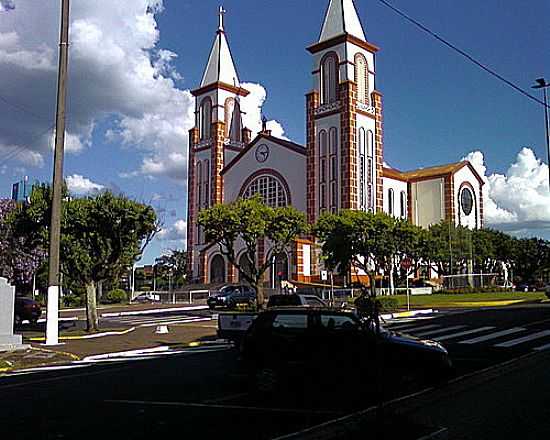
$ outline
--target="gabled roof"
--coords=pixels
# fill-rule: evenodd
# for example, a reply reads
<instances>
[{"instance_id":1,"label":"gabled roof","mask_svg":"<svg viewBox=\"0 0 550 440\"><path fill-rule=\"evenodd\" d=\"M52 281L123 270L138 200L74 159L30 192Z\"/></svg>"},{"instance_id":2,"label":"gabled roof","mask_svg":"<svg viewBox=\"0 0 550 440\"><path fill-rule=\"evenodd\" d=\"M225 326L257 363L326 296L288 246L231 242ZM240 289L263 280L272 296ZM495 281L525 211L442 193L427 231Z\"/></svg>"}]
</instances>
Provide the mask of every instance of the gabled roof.
<instances>
[{"instance_id":1,"label":"gabled roof","mask_svg":"<svg viewBox=\"0 0 550 440\"><path fill-rule=\"evenodd\" d=\"M383 176L386 177L409 182L413 182L423 180L428 180L432 178L436 178L454 174L463 168L468 167L482 186L485 183L483 179L468 160L454 163L418 169L406 172L399 171L395 169L383 167Z\"/></svg>"},{"instance_id":2,"label":"gabled roof","mask_svg":"<svg viewBox=\"0 0 550 440\"><path fill-rule=\"evenodd\" d=\"M307 153L306 149L301 145L290 141L272 136L265 133L259 133L253 141L248 144L243 150L228 163L222 171L221 175L225 174L246 154L259 143L260 140L267 140L305 156Z\"/></svg>"},{"instance_id":3,"label":"gabled roof","mask_svg":"<svg viewBox=\"0 0 550 440\"><path fill-rule=\"evenodd\" d=\"M330 0L321 32L319 42L320 43L341 35L348 34L366 42L366 37L354 4L353 0Z\"/></svg>"},{"instance_id":4,"label":"gabled roof","mask_svg":"<svg viewBox=\"0 0 550 440\"><path fill-rule=\"evenodd\" d=\"M221 25L217 32L207 65L203 75L200 87L202 88L215 83L221 82L235 87L239 87L240 83L223 27Z\"/></svg>"}]
</instances>

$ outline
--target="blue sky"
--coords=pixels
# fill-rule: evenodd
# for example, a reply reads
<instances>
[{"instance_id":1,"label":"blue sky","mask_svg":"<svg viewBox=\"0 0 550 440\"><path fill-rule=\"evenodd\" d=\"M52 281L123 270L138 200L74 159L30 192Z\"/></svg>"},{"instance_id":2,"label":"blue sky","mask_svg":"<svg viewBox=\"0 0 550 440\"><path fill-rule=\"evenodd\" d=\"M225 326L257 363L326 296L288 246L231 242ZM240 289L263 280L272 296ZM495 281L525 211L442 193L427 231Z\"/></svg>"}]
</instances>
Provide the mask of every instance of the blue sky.
<instances>
[{"instance_id":1,"label":"blue sky","mask_svg":"<svg viewBox=\"0 0 550 440\"><path fill-rule=\"evenodd\" d=\"M218 1L156 0L75 0L72 4L71 82L69 108L69 132L74 136L66 158L65 174L71 177L77 191L85 192L95 184L120 191L140 200L153 203L166 224L164 233L147 252L146 263L168 247L182 247L186 206L185 188L187 139L192 101L186 91L195 88L200 81L217 26ZM502 84L410 24L376 0L354 0L369 41L382 48L377 57L377 88L385 95L385 159L391 166L405 170L458 160L477 150L484 156L470 156L481 171L486 166L489 196L495 200L494 225L521 234L550 236L550 199L544 178L546 157L542 107ZM31 0L14 0L14 9L0 11L0 96L29 111L23 111L0 101L0 196L9 196L11 184L24 174L42 180L51 180L51 152L41 135L54 121L56 48L58 21L57 5L38 5ZM268 93L262 112L282 125L286 136L300 143L304 142L304 95L311 89L311 58L305 48L317 40L328 0L225 0L226 29L241 82L260 83ZM390 0L395 5L520 86L529 89L536 77L550 77L550 59L548 51L550 4L547 0L516 1ZM519 190L525 200L507 196Z\"/></svg>"}]
</instances>

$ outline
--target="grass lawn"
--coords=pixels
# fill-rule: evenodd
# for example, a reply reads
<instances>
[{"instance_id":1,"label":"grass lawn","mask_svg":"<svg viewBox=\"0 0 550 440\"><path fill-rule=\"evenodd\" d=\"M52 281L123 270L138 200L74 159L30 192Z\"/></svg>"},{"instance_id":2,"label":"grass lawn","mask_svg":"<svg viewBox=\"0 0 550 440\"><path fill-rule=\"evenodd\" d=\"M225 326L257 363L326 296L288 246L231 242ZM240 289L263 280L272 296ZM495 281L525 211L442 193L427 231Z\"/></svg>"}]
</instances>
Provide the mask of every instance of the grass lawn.
<instances>
[{"instance_id":1,"label":"grass lawn","mask_svg":"<svg viewBox=\"0 0 550 440\"><path fill-rule=\"evenodd\" d=\"M480 307L503 306L535 301L546 300L547 298L544 293L534 292L505 292L501 293L483 293L461 294L443 294L421 295L411 295L410 300L411 308L443 308ZM407 304L407 299L406 295L398 295L394 298L398 299L399 308L406 308Z\"/></svg>"}]
</instances>

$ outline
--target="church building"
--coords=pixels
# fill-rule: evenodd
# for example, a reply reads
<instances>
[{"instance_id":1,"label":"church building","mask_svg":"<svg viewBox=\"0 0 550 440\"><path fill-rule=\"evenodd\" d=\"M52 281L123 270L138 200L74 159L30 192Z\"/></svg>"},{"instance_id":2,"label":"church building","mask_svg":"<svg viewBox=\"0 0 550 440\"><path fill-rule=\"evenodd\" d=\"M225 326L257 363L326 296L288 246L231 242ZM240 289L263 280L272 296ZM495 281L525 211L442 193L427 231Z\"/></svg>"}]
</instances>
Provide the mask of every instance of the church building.
<instances>
[{"instance_id":1,"label":"church building","mask_svg":"<svg viewBox=\"0 0 550 440\"><path fill-rule=\"evenodd\" d=\"M306 213L309 222L314 223L322 213L347 209L381 212L407 219L414 224L425 227L445 219L470 228L481 228L483 224L483 180L468 161L403 172L386 166L384 160L383 95L376 87L376 55L379 48L367 40L353 0L330 0L318 41L307 48L312 57L313 69L313 87L306 96L306 146L275 137L265 128L252 139L250 130L243 126L240 99L250 93L241 86L225 33L222 12L219 26L200 86L192 92L196 100L196 125L189 132L188 207L188 226L187 245L192 281L205 284L240 281L238 271L220 254L218 246L205 243L205 237L197 223L198 212L219 203L229 203L239 198L261 194L266 204L275 207L290 205ZM319 282L321 268L316 244L306 239L298 239L285 257L274 263L269 280L282 273L284 278L295 283ZM264 260L266 243L258 243L258 259Z\"/></svg>"}]
</instances>

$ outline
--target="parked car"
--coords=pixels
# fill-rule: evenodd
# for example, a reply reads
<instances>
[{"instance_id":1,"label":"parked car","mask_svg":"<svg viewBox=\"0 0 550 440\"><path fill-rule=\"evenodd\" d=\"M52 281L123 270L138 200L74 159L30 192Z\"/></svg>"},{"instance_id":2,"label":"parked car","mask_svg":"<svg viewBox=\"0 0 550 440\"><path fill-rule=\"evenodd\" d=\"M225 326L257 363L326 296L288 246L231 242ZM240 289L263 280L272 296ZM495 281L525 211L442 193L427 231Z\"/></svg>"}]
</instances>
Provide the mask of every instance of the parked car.
<instances>
[{"instance_id":1,"label":"parked car","mask_svg":"<svg viewBox=\"0 0 550 440\"><path fill-rule=\"evenodd\" d=\"M20 326L24 320L28 320L32 325L36 324L42 313L41 307L39 303L31 298L23 297L15 297L14 320L14 326Z\"/></svg>"},{"instance_id":2,"label":"parked car","mask_svg":"<svg viewBox=\"0 0 550 440\"><path fill-rule=\"evenodd\" d=\"M377 362L383 362L384 377L397 381L401 379L428 381L439 381L452 373L452 363L446 349L439 343L385 330L377 333L372 325L351 313L331 309L303 308L275 308L263 312L252 322L240 346L242 358L247 365L259 391L274 391L279 385L290 384L295 380L302 381L308 378L320 387L327 385L339 386L334 383L334 377L355 377L354 387L369 386L376 375Z\"/></svg>"},{"instance_id":3,"label":"parked car","mask_svg":"<svg viewBox=\"0 0 550 440\"><path fill-rule=\"evenodd\" d=\"M516 285L515 290L519 292L535 292L538 290L539 290L535 284L524 283L520 283Z\"/></svg>"},{"instance_id":4,"label":"parked car","mask_svg":"<svg viewBox=\"0 0 550 440\"><path fill-rule=\"evenodd\" d=\"M151 303L160 302L160 295L156 295L151 293L142 293L136 297L130 302L135 303Z\"/></svg>"},{"instance_id":5,"label":"parked car","mask_svg":"<svg viewBox=\"0 0 550 440\"><path fill-rule=\"evenodd\" d=\"M544 290L546 295L549 300L550 298L550 283L546 285Z\"/></svg>"},{"instance_id":6,"label":"parked car","mask_svg":"<svg viewBox=\"0 0 550 440\"><path fill-rule=\"evenodd\" d=\"M256 293L252 287L245 285L226 285L219 289L218 293L208 298L207 303L210 309L214 310L217 306L233 309L239 304L253 304L256 300Z\"/></svg>"},{"instance_id":7,"label":"parked car","mask_svg":"<svg viewBox=\"0 0 550 440\"><path fill-rule=\"evenodd\" d=\"M292 294L286 295L282 294L280 295L273 295L269 297L267 304L267 308L285 306L293 306L316 307L326 307L328 306L322 299L315 295L310 295Z\"/></svg>"}]
</instances>

